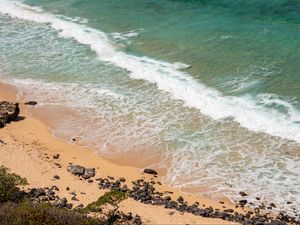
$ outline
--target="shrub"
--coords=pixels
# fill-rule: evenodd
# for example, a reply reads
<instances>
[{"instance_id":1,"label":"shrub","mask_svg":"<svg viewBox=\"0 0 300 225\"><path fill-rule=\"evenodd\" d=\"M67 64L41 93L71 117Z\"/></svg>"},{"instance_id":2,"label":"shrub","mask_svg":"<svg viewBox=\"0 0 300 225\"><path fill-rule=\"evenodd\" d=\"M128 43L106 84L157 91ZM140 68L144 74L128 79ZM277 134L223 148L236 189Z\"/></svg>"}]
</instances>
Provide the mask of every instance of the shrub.
<instances>
[{"instance_id":1,"label":"shrub","mask_svg":"<svg viewBox=\"0 0 300 225\"><path fill-rule=\"evenodd\" d=\"M1 225L101 225L105 223L97 219L91 218L83 214L73 211L44 204L34 204L28 201L19 204L8 202L0 205L0 217Z\"/></svg>"},{"instance_id":2,"label":"shrub","mask_svg":"<svg viewBox=\"0 0 300 225\"><path fill-rule=\"evenodd\" d=\"M14 201L16 197L20 190L19 191L18 185L26 185L28 184L26 179L21 177L18 175L13 173L9 173L7 168L6 168L3 166L1 166L0 169L0 204L9 201Z\"/></svg>"},{"instance_id":3,"label":"shrub","mask_svg":"<svg viewBox=\"0 0 300 225\"><path fill-rule=\"evenodd\" d=\"M127 197L125 193L121 191L117 190L113 190L108 192L107 192L96 201L91 203L85 207L87 208L83 209L88 212L100 212L102 211L102 207L106 205L106 206L108 205L112 206L114 211L117 211L118 209L118 203L119 203L125 199Z\"/></svg>"}]
</instances>

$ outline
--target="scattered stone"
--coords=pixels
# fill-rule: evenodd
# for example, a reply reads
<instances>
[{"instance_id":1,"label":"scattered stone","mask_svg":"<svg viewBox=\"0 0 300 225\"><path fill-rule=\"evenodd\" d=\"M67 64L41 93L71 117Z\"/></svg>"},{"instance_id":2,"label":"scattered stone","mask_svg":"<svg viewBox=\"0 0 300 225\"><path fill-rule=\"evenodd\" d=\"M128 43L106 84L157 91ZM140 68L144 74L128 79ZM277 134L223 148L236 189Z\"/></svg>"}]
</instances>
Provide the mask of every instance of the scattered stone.
<instances>
[{"instance_id":1,"label":"scattered stone","mask_svg":"<svg viewBox=\"0 0 300 225\"><path fill-rule=\"evenodd\" d=\"M184 201L183 197L182 196L178 196L180 197L177 199L178 202L183 203Z\"/></svg>"},{"instance_id":2,"label":"scattered stone","mask_svg":"<svg viewBox=\"0 0 300 225\"><path fill-rule=\"evenodd\" d=\"M71 189L68 187L66 187L67 192L69 190Z\"/></svg>"},{"instance_id":3,"label":"scattered stone","mask_svg":"<svg viewBox=\"0 0 300 225\"><path fill-rule=\"evenodd\" d=\"M80 201L74 196L70 199L73 201Z\"/></svg>"},{"instance_id":4,"label":"scattered stone","mask_svg":"<svg viewBox=\"0 0 300 225\"><path fill-rule=\"evenodd\" d=\"M53 159L58 159L60 156L60 154L55 154L54 156L53 154Z\"/></svg>"},{"instance_id":5,"label":"scattered stone","mask_svg":"<svg viewBox=\"0 0 300 225\"><path fill-rule=\"evenodd\" d=\"M149 168L145 168L144 171L144 173L155 175L159 174L157 172L157 171L154 170Z\"/></svg>"},{"instance_id":6,"label":"scattered stone","mask_svg":"<svg viewBox=\"0 0 300 225\"><path fill-rule=\"evenodd\" d=\"M72 209L73 205L72 203L67 203L65 207L68 209Z\"/></svg>"},{"instance_id":7,"label":"scattered stone","mask_svg":"<svg viewBox=\"0 0 300 225\"><path fill-rule=\"evenodd\" d=\"M27 105L31 105L32 106L37 105L37 102L35 101L29 101L23 104Z\"/></svg>"},{"instance_id":8,"label":"scattered stone","mask_svg":"<svg viewBox=\"0 0 300 225\"><path fill-rule=\"evenodd\" d=\"M243 197L247 196L248 195L244 192L242 191L238 193Z\"/></svg>"},{"instance_id":9,"label":"scattered stone","mask_svg":"<svg viewBox=\"0 0 300 225\"><path fill-rule=\"evenodd\" d=\"M247 204L248 201L245 199L244 200L240 200L239 202L241 206L245 206L243 205Z\"/></svg>"},{"instance_id":10,"label":"scattered stone","mask_svg":"<svg viewBox=\"0 0 300 225\"><path fill-rule=\"evenodd\" d=\"M82 204L80 204L76 207L79 208L84 208L84 205Z\"/></svg>"},{"instance_id":11,"label":"scattered stone","mask_svg":"<svg viewBox=\"0 0 300 225\"><path fill-rule=\"evenodd\" d=\"M55 179L59 179L61 178L57 175L54 175L53 178Z\"/></svg>"}]
</instances>

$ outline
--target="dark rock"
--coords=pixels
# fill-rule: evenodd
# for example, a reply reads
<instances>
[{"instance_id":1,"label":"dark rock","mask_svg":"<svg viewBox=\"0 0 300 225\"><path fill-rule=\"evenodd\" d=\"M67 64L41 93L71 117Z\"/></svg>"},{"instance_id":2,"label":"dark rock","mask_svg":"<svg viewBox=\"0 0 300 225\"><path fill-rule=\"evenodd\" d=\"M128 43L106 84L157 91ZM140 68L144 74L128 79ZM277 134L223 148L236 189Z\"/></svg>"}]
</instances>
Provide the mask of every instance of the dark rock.
<instances>
[{"instance_id":1,"label":"dark rock","mask_svg":"<svg viewBox=\"0 0 300 225\"><path fill-rule=\"evenodd\" d=\"M145 168L144 171L144 173L155 175L159 174L157 172L157 171L154 170L149 168Z\"/></svg>"},{"instance_id":2,"label":"dark rock","mask_svg":"<svg viewBox=\"0 0 300 225\"><path fill-rule=\"evenodd\" d=\"M5 124L10 122L16 120L20 112L19 105L18 103L12 103L4 101L1 101L0 104L0 128L2 128L6 125Z\"/></svg>"},{"instance_id":3,"label":"dark rock","mask_svg":"<svg viewBox=\"0 0 300 225\"><path fill-rule=\"evenodd\" d=\"M73 205L72 203L67 203L65 207L68 209L72 209Z\"/></svg>"},{"instance_id":4,"label":"dark rock","mask_svg":"<svg viewBox=\"0 0 300 225\"><path fill-rule=\"evenodd\" d=\"M70 188L68 187L66 187L66 190L70 190Z\"/></svg>"},{"instance_id":5,"label":"dark rock","mask_svg":"<svg viewBox=\"0 0 300 225\"><path fill-rule=\"evenodd\" d=\"M243 205L247 204L248 201L244 199L245 200L241 200L239 201L240 205L245 206Z\"/></svg>"},{"instance_id":6,"label":"dark rock","mask_svg":"<svg viewBox=\"0 0 300 225\"><path fill-rule=\"evenodd\" d=\"M60 201L60 205L61 207L65 207L67 202L67 200L64 196Z\"/></svg>"},{"instance_id":7,"label":"dark rock","mask_svg":"<svg viewBox=\"0 0 300 225\"><path fill-rule=\"evenodd\" d=\"M53 154L53 159L58 159L60 156L60 154L55 154L54 156Z\"/></svg>"},{"instance_id":8,"label":"dark rock","mask_svg":"<svg viewBox=\"0 0 300 225\"><path fill-rule=\"evenodd\" d=\"M23 104L27 105L31 105L32 106L37 105L37 102L35 101L29 101Z\"/></svg>"},{"instance_id":9,"label":"dark rock","mask_svg":"<svg viewBox=\"0 0 300 225\"><path fill-rule=\"evenodd\" d=\"M124 183L126 180L125 178L121 177L120 179L119 177L119 181Z\"/></svg>"},{"instance_id":10,"label":"dark rock","mask_svg":"<svg viewBox=\"0 0 300 225\"><path fill-rule=\"evenodd\" d=\"M75 201L79 201L74 195L71 199L71 200Z\"/></svg>"},{"instance_id":11,"label":"dark rock","mask_svg":"<svg viewBox=\"0 0 300 225\"><path fill-rule=\"evenodd\" d=\"M77 165L71 165L73 164L69 165L68 164L67 171L75 175L79 175L80 176L85 174L85 167L84 167Z\"/></svg>"},{"instance_id":12,"label":"dark rock","mask_svg":"<svg viewBox=\"0 0 300 225\"><path fill-rule=\"evenodd\" d=\"M61 178L57 175L54 175L53 178L55 179L59 179Z\"/></svg>"},{"instance_id":13,"label":"dark rock","mask_svg":"<svg viewBox=\"0 0 300 225\"><path fill-rule=\"evenodd\" d=\"M80 204L76 207L80 208L84 208L84 205L82 204Z\"/></svg>"},{"instance_id":14,"label":"dark rock","mask_svg":"<svg viewBox=\"0 0 300 225\"><path fill-rule=\"evenodd\" d=\"M176 200L181 203L185 201L184 200L182 196L178 196L180 197Z\"/></svg>"},{"instance_id":15,"label":"dark rock","mask_svg":"<svg viewBox=\"0 0 300 225\"><path fill-rule=\"evenodd\" d=\"M95 176L95 168L89 168L85 169L85 173L81 176L85 179L88 179Z\"/></svg>"},{"instance_id":16,"label":"dark rock","mask_svg":"<svg viewBox=\"0 0 300 225\"><path fill-rule=\"evenodd\" d=\"M247 196L248 195L244 192L242 191L238 193L243 197Z\"/></svg>"},{"instance_id":17,"label":"dark rock","mask_svg":"<svg viewBox=\"0 0 300 225\"><path fill-rule=\"evenodd\" d=\"M286 225L286 223L278 220L275 220L271 221L270 225Z\"/></svg>"},{"instance_id":18,"label":"dark rock","mask_svg":"<svg viewBox=\"0 0 300 225\"><path fill-rule=\"evenodd\" d=\"M225 209L224 212L233 213L235 211L232 209Z\"/></svg>"}]
</instances>

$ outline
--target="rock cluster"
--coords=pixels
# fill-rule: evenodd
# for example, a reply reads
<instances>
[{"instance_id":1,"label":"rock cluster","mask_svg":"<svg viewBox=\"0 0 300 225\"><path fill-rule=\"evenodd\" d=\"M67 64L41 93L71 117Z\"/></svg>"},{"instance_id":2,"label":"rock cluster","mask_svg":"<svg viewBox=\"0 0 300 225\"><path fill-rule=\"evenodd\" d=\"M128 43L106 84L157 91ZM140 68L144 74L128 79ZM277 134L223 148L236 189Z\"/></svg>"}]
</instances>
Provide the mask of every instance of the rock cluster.
<instances>
[{"instance_id":1,"label":"rock cluster","mask_svg":"<svg viewBox=\"0 0 300 225\"><path fill-rule=\"evenodd\" d=\"M12 103L5 101L1 101L0 104L0 128L2 128L6 125L5 124L10 122L16 120L20 112L19 105L18 103Z\"/></svg>"},{"instance_id":2,"label":"rock cluster","mask_svg":"<svg viewBox=\"0 0 300 225\"><path fill-rule=\"evenodd\" d=\"M162 206L165 208L172 209L181 212L191 213L197 216L207 217L212 218L217 218L238 223L250 225L255 225L259 224L266 225L283 225L289 223L299 223L293 218L287 216L283 213L278 215L276 219L266 214L261 214L257 212L248 211L247 213L243 214L235 212L233 209L228 209L222 210L218 209L214 209L211 207L200 207L199 203L196 203L189 205L181 195L177 200L173 200L168 193L157 192L154 186L156 182L152 181L148 182L143 179L139 179L132 182L132 188L128 188L123 177L115 180L112 176L107 178L97 178L99 188L103 189L118 190L125 192L130 197L145 204L148 204ZM239 206L242 207L248 202L242 201Z\"/></svg>"},{"instance_id":3,"label":"rock cluster","mask_svg":"<svg viewBox=\"0 0 300 225\"><path fill-rule=\"evenodd\" d=\"M73 205L72 203L68 203L67 199L65 197L61 198L54 192L59 190L58 187L54 186L51 187L41 188L32 188L29 192L25 193L25 196L29 198L32 202L37 203L47 202L54 206L64 208L70 209L74 206Z\"/></svg>"},{"instance_id":4,"label":"rock cluster","mask_svg":"<svg viewBox=\"0 0 300 225\"><path fill-rule=\"evenodd\" d=\"M88 179L95 176L96 175L95 168L86 168L82 166L78 165L69 164L67 168L67 171L73 174L74 175L80 176L81 177L85 179Z\"/></svg>"}]
</instances>

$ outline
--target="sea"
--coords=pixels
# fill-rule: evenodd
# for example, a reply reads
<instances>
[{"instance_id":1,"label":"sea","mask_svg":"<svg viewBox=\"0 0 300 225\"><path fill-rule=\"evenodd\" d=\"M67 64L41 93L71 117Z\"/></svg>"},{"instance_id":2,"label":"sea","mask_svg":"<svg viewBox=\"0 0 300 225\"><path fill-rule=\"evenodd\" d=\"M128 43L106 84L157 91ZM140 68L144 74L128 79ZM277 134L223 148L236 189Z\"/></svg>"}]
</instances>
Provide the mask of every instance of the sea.
<instances>
[{"instance_id":1,"label":"sea","mask_svg":"<svg viewBox=\"0 0 300 225\"><path fill-rule=\"evenodd\" d=\"M294 0L82 0L0 0L0 81L17 86L19 99L38 101L34 114L47 115L52 134L68 141L75 137L79 144L93 148L97 154L129 164L142 167L147 166L163 171L163 182L184 191L218 198L224 196L234 201L241 199L239 192L243 190L254 204L259 204L258 198L266 204L274 203L278 211L283 210L294 215L300 212L300 0Z\"/></svg>"}]
</instances>

